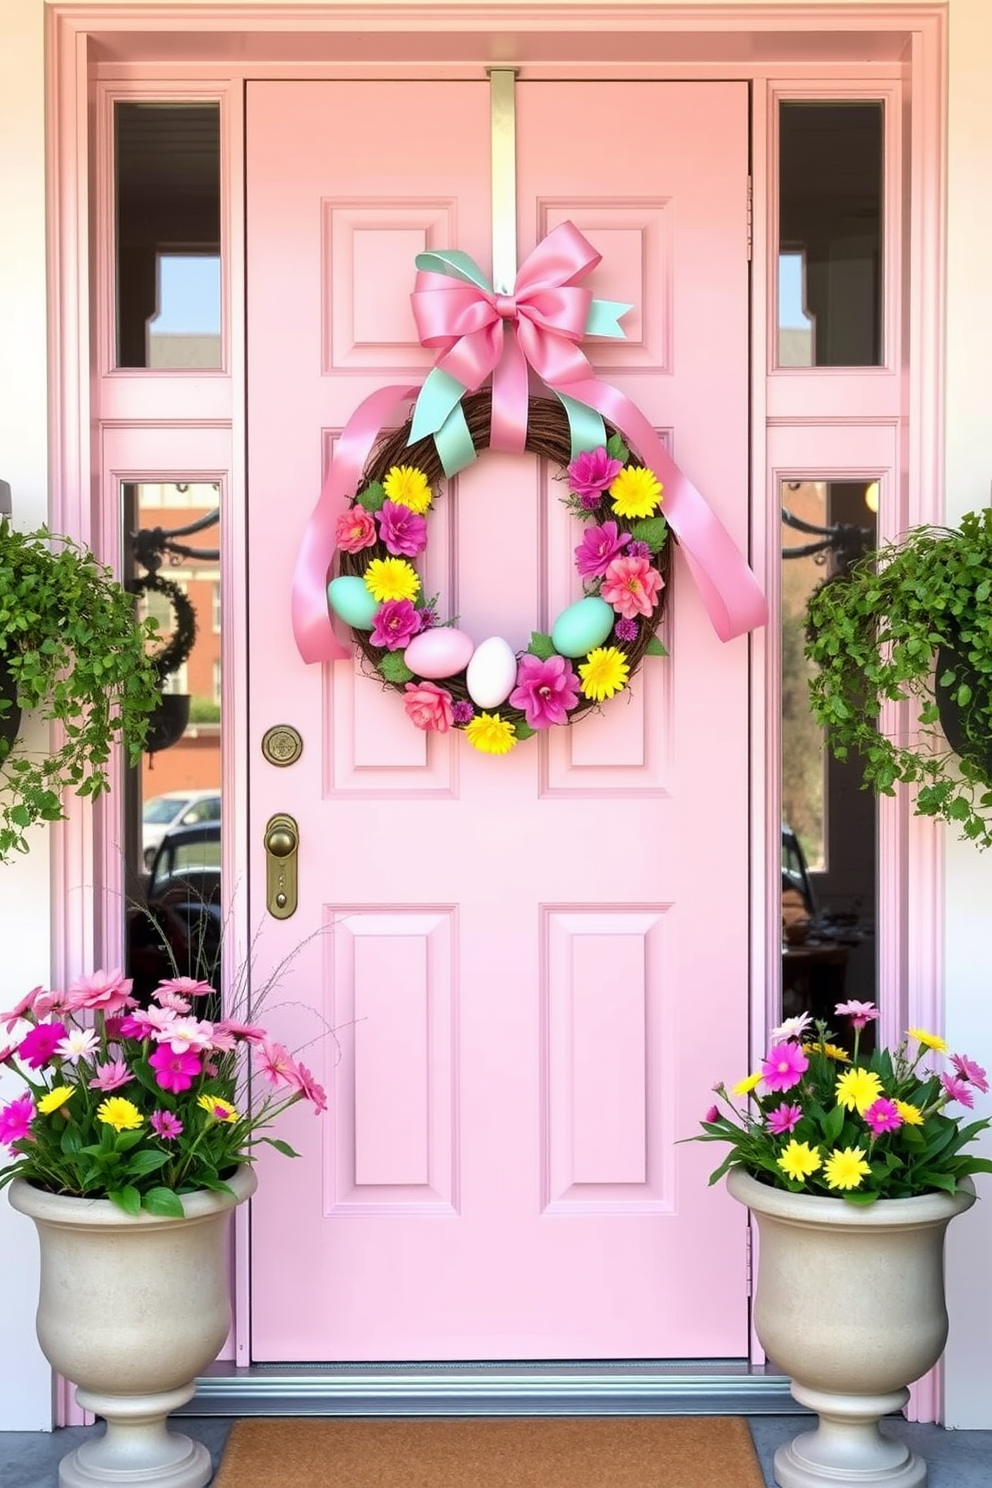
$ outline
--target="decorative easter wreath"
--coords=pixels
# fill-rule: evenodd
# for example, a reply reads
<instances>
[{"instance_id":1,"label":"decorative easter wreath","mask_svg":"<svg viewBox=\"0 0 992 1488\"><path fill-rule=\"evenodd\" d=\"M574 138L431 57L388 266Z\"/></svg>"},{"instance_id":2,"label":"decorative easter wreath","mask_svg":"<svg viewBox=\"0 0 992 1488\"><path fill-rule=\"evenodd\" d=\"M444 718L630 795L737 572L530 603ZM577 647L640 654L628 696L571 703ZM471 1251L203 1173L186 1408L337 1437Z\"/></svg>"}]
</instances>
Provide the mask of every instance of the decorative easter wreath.
<instances>
[{"instance_id":1,"label":"decorative easter wreath","mask_svg":"<svg viewBox=\"0 0 992 1488\"><path fill-rule=\"evenodd\" d=\"M426 550L426 515L444 471L432 437L408 444L411 421L376 442L348 509L338 519L339 578L328 587L331 605L350 625L355 644L382 681L402 695L409 718L423 730L463 729L472 745L484 753L504 754L540 728L571 723L628 685L646 654L666 654L655 633L665 609L671 533L658 508L663 494L653 472L638 464L618 433L609 428L606 447L572 458L568 419L559 401L546 397L530 397L525 448L567 470L570 493L562 500L587 526L576 552L576 565L583 582L582 620L596 616L596 642L576 652L576 606L568 606L549 634L533 631L529 646L517 655L517 679L503 701L485 704L473 683L471 659L450 675L425 676L406 663L407 648L417 636L455 622L441 622L411 561ZM475 451L489 448L491 391L484 389L461 400ZM563 636L568 629L573 635L565 655ZM366 613L356 617L354 601Z\"/></svg>"}]
</instances>

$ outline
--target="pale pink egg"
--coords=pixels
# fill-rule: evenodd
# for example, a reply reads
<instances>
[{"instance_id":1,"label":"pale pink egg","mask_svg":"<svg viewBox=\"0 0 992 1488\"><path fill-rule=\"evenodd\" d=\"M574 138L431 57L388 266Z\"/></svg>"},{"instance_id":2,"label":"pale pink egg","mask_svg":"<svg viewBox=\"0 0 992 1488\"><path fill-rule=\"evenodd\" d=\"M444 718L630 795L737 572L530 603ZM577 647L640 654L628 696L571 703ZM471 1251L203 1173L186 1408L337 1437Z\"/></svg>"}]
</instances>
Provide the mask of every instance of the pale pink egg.
<instances>
[{"instance_id":1,"label":"pale pink egg","mask_svg":"<svg viewBox=\"0 0 992 1488\"><path fill-rule=\"evenodd\" d=\"M412 672L425 679L444 679L452 676L466 667L474 651L474 642L467 633L452 627L438 627L420 633L414 636L405 650L404 657L406 664Z\"/></svg>"}]
</instances>

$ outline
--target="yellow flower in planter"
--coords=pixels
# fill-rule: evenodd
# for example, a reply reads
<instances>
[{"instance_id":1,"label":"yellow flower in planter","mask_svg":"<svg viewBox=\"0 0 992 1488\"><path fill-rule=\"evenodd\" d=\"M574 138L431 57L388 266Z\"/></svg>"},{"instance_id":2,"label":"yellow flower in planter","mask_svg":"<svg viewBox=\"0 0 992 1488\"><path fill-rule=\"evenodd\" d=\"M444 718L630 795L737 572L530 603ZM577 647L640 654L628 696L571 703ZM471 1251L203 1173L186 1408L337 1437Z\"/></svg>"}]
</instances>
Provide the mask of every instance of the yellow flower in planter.
<instances>
[{"instance_id":1,"label":"yellow flower in planter","mask_svg":"<svg viewBox=\"0 0 992 1488\"><path fill-rule=\"evenodd\" d=\"M143 1117L135 1105L130 1101L122 1097L110 1097L99 1106L96 1113L98 1120L113 1127L117 1132L135 1129L143 1125Z\"/></svg>"}]
</instances>

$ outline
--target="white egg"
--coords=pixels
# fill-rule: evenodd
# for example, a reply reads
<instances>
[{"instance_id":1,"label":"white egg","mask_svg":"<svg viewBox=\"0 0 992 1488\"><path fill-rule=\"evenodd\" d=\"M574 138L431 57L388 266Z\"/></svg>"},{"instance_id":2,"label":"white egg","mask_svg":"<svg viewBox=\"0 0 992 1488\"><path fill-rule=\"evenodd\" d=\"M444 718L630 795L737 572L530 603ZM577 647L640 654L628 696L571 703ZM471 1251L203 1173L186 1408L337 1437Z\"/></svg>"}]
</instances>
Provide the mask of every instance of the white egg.
<instances>
[{"instance_id":1,"label":"white egg","mask_svg":"<svg viewBox=\"0 0 992 1488\"><path fill-rule=\"evenodd\" d=\"M482 709L496 708L506 700L515 687L517 671L517 658L508 643L500 637L490 637L477 646L468 664L466 679L467 690L473 702Z\"/></svg>"}]
</instances>

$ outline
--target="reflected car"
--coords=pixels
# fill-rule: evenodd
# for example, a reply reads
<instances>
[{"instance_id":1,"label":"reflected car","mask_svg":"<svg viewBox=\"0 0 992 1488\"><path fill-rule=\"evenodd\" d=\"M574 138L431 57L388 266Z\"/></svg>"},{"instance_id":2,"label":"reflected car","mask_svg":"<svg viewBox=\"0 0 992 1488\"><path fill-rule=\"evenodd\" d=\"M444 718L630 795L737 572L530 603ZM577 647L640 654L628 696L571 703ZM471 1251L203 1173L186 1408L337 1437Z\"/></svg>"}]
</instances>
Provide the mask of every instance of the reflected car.
<instances>
[{"instance_id":1,"label":"reflected car","mask_svg":"<svg viewBox=\"0 0 992 1488\"><path fill-rule=\"evenodd\" d=\"M142 851L144 868L150 871L157 848L168 832L179 825L191 825L202 822L219 822L221 813L221 795L217 788L167 792L144 801L142 812Z\"/></svg>"},{"instance_id":2,"label":"reflected car","mask_svg":"<svg viewBox=\"0 0 992 1488\"><path fill-rule=\"evenodd\" d=\"M127 936L128 973L133 980L133 993L143 1006L161 980L180 975L208 982L217 989L220 985L223 914L221 895L221 831L219 819L175 828L165 834L154 854L143 905L134 905L128 915ZM198 1017L219 1016L219 996L197 1005Z\"/></svg>"}]
</instances>

